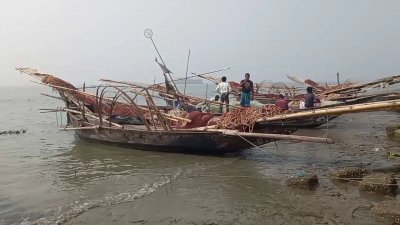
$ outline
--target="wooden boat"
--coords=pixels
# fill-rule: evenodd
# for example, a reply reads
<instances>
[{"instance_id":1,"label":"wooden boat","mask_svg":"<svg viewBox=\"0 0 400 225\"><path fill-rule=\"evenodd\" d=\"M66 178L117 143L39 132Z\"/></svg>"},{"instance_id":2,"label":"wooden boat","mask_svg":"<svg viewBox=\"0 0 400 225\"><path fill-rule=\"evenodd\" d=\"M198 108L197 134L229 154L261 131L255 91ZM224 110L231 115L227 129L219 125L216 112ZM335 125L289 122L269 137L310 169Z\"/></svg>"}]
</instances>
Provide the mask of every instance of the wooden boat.
<instances>
[{"instance_id":1,"label":"wooden boat","mask_svg":"<svg viewBox=\"0 0 400 225\"><path fill-rule=\"evenodd\" d=\"M44 74L28 68L16 68L20 71L41 80L41 83L54 89L60 94L61 100L65 103L65 107L54 110L48 110L48 112L63 111L67 113L68 121L68 126L62 130L74 130L78 137L85 140L120 145L134 149L205 154L218 154L238 152L273 141L281 139L288 140L298 140L325 143L334 143L329 138L322 138L287 135L297 130L293 128L275 128L267 126L256 127L251 133L237 130L197 128L186 125L194 123L193 119L170 115L157 107L147 89L139 91L131 88L130 91L136 95L132 98L120 87L109 85L99 86L95 95L79 90L69 83L49 74ZM135 125L129 125L113 122L111 118L116 114L140 118L143 124ZM133 99L140 94L147 101L147 108L137 105ZM107 98L105 94L107 88L114 90L113 97ZM119 98L123 98L126 102L119 102ZM202 119L207 115L200 115ZM197 126L201 126L205 123L201 123Z\"/></svg>"},{"instance_id":2,"label":"wooden boat","mask_svg":"<svg viewBox=\"0 0 400 225\"><path fill-rule=\"evenodd\" d=\"M274 140L265 138L253 137L243 139L237 136L226 135L223 133L214 131L180 130L169 131L161 130L152 130L148 131L144 125L125 125L123 129L114 127L100 126L93 128L84 122L82 116L68 112L68 116L71 126L79 129L75 129L76 134L82 139L89 141L93 141L105 143L115 144L135 149L146 150L187 153L202 154L218 154L239 152L253 147L262 145ZM286 130L287 135L296 130ZM90 121L92 125L96 121ZM286 133L282 131L281 133Z\"/></svg>"}]
</instances>

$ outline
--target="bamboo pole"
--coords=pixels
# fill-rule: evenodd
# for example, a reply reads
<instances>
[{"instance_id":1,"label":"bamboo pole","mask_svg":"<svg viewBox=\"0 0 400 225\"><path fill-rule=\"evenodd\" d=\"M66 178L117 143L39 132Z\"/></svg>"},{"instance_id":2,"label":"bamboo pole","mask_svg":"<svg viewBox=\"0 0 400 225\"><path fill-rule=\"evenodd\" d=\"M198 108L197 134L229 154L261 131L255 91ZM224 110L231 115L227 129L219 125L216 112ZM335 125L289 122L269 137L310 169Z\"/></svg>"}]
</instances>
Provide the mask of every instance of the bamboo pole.
<instances>
[{"instance_id":1,"label":"bamboo pole","mask_svg":"<svg viewBox=\"0 0 400 225\"><path fill-rule=\"evenodd\" d=\"M284 120L289 119L309 117L327 115L338 115L352 113L360 112L377 111L384 111L384 110L400 108L400 100L393 100L391 101L386 101L370 103L361 104L357 104L349 106L339 106L331 108L316 109L308 110L307 111L294 113L277 115L276 116L258 119L257 122L268 121Z\"/></svg>"},{"instance_id":2,"label":"bamboo pole","mask_svg":"<svg viewBox=\"0 0 400 225\"><path fill-rule=\"evenodd\" d=\"M140 117L141 117L144 122L145 125L148 130L150 130L150 127L147 121L144 116L144 114L140 109L136 103L134 101L128 94L118 87L112 86L116 89L123 94L123 96L129 100L129 101L134 107L139 108L138 112Z\"/></svg>"},{"instance_id":3,"label":"bamboo pole","mask_svg":"<svg viewBox=\"0 0 400 225\"><path fill-rule=\"evenodd\" d=\"M150 120L153 125L155 131L156 130L157 132L157 127L156 127L157 125L155 121L154 120L154 116L153 112L150 108L150 106L147 99L146 99L148 110L148 111L150 115Z\"/></svg>"},{"instance_id":4,"label":"bamboo pole","mask_svg":"<svg viewBox=\"0 0 400 225\"><path fill-rule=\"evenodd\" d=\"M81 113L83 112L74 110L63 108L65 109L61 109L60 111L64 111L78 114L83 114ZM85 114L85 116L90 117L94 119L99 120L99 118L98 117L91 114ZM113 125L120 128L123 128L123 126L116 123L111 122L112 126ZM107 122L110 122L110 121L107 120Z\"/></svg>"},{"instance_id":5,"label":"bamboo pole","mask_svg":"<svg viewBox=\"0 0 400 225\"><path fill-rule=\"evenodd\" d=\"M99 126L91 126L87 127L65 127L59 129L61 130L87 130L98 129L101 127Z\"/></svg>"},{"instance_id":6,"label":"bamboo pole","mask_svg":"<svg viewBox=\"0 0 400 225\"><path fill-rule=\"evenodd\" d=\"M155 88L151 87L151 85L143 85L129 82L121 81L115 81L107 79L101 79L99 80L103 82L112 83L123 84L128 85L134 88L139 88L151 90L158 92L163 95L173 98L174 98L174 96L170 94L163 92ZM207 100L209 99L203 99L198 97L190 96L179 93L178 93L175 95L182 98L186 98L193 101L200 102L204 102L219 106L223 104L225 103L223 103L218 102ZM231 105L228 106L231 108L239 108L239 106Z\"/></svg>"},{"instance_id":7,"label":"bamboo pole","mask_svg":"<svg viewBox=\"0 0 400 225\"><path fill-rule=\"evenodd\" d=\"M312 109L301 112L294 113L282 114L271 117L261 118L256 121L257 122L272 121L294 119L308 117L312 117L330 115L337 115L353 113L361 112L380 111L385 111L391 109L395 109L400 108L400 100L392 100L390 101L384 101L371 103L357 104L349 106L340 106L329 108ZM214 129L217 125L211 125L213 126L208 126L192 128L189 130L201 131L205 131Z\"/></svg>"},{"instance_id":8,"label":"bamboo pole","mask_svg":"<svg viewBox=\"0 0 400 225\"><path fill-rule=\"evenodd\" d=\"M31 81L34 83L40 84L46 86L53 87L51 88L61 89L61 90L73 92L82 94L88 96L95 97L97 96L86 92L85 92L60 86L54 85L39 82ZM191 120L186 118L179 117L167 114L163 112L160 112L169 119L170 118L181 120L187 122L191 122ZM143 108L145 107L138 106L139 109L146 110L146 111L149 109ZM103 98L107 100L108 101L112 101L111 99L105 98ZM118 102L119 103L124 104L128 105L127 104L122 102Z\"/></svg>"},{"instance_id":9,"label":"bamboo pole","mask_svg":"<svg viewBox=\"0 0 400 225\"><path fill-rule=\"evenodd\" d=\"M48 94L42 93L40 93L41 95L53 98L57 99L62 100L62 98L57 96L53 96Z\"/></svg>"},{"instance_id":10,"label":"bamboo pole","mask_svg":"<svg viewBox=\"0 0 400 225\"><path fill-rule=\"evenodd\" d=\"M146 89L147 96L145 96L148 104L153 110L156 114L162 125L165 130L172 130L171 126L170 125L166 120L166 119L160 112L157 108L153 100L150 95L149 91Z\"/></svg>"},{"instance_id":11,"label":"bamboo pole","mask_svg":"<svg viewBox=\"0 0 400 225\"><path fill-rule=\"evenodd\" d=\"M292 135L276 134L256 133L254 133L240 132L236 130L218 129L208 129L205 131L218 132L219 132L225 135L235 136L250 137L264 138L271 139L285 140L296 141L302 141L320 143L333 144L335 143L332 139L328 138L311 137L307 136Z\"/></svg>"}]
</instances>

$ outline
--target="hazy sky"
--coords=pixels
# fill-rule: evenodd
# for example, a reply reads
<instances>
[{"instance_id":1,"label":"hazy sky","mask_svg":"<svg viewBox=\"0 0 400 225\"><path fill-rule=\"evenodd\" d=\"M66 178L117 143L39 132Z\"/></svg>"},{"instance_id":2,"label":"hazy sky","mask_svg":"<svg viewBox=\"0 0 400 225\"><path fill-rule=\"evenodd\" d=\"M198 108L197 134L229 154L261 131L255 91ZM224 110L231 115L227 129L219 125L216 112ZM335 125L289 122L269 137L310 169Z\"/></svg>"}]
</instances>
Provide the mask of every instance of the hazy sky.
<instances>
[{"instance_id":1,"label":"hazy sky","mask_svg":"<svg viewBox=\"0 0 400 225\"><path fill-rule=\"evenodd\" d=\"M228 75L228 80L240 80L246 72L251 72L253 81L270 80L286 80L285 74L296 74L301 77L319 80L335 80L336 72L340 72L343 80L349 78L356 80L371 80L382 76L400 74L400 0L332 0L328 1L314 0L180 0L0 0L0 85L29 85L28 77L19 75L14 67L32 67L44 72L54 74L77 85L85 82L93 84L100 78L146 82L153 82L154 76L161 82L162 74L154 60L156 53L149 39L144 38L143 31L150 27L154 33L153 38L170 70L178 77L182 77L185 73L188 50L191 49L191 58L189 72L205 72L227 67L232 69L221 74Z\"/></svg>"}]
</instances>

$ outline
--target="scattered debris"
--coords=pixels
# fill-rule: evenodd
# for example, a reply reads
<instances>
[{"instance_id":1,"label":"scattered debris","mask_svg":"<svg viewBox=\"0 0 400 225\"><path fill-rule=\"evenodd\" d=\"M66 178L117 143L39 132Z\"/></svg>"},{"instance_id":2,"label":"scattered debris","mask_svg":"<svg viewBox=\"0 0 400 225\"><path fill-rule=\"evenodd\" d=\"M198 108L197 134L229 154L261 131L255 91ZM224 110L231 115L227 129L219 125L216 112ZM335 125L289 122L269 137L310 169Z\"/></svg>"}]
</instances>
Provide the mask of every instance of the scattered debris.
<instances>
[{"instance_id":1,"label":"scattered debris","mask_svg":"<svg viewBox=\"0 0 400 225\"><path fill-rule=\"evenodd\" d=\"M400 138L400 124L395 123L391 123L393 124L389 124L386 128L386 132L387 136L390 140L392 140Z\"/></svg>"},{"instance_id":2,"label":"scattered debris","mask_svg":"<svg viewBox=\"0 0 400 225\"><path fill-rule=\"evenodd\" d=\"M20 129L22 130L10 130L0 131L0 135L7 135L18 134L22 134L26 133L26 130L24 129Z\"/></svg>"},{"instance_id":3,"label":"scattered debris","mask_svg":"<svg viewBox=\"0 0 400 225\"><path fill-rule=\"evenodd\" d=\"M373 149L374 152L379 152L380 150L380 148L376 147L374 148Z\"/></svg>"},{"instance_id":4,"label":"scattered debris","mask_svg":"<svg viewBox=\"0 0 400 225\"><path fill-rule=\"evenodd\" d=\"M364 168L354 167L346 167L348 168L343 168L338 170L332 171L329 175L330 179L334 181L349 182L347 181L356 180L361 180L367 173L368 175L368 170Z\"/></svg>"},{"instance_id":5,"label":"scattered debris","mask_svg":"<svg viewBox=\"0 0 400 225\"><path fill-rule=\"evenodd\" d=\"M298 188L306 190L312 190L316 187L318 183L318 179L317 175L313 174L309 175L301 176L297 176L290 178L286 181L286 185L290 187Z\"/></svg>"},{"instance_id":6,"label":"scattered debris","mask_svg":"<svg viewBox=\"0 0 400 225\"><path fill-rule=\"evenodd\" d=\"M388 151L387 154L388 159L400 159L400 153L391 151Z\"/></svg>"},{"instance_id":7,"label":"scattered debris","mask_svg":"<svg viewBox=\"0 0 400 225\"><path fill-rule=\"evenodd\" d=\"M395 196L398 186L395 178L392 174L380 173L373 173L364 177L362 181L360 183L360 190L364 191L371 192L379 193L387 195Z\"/></svg>"},{"instance_id":8,"label":"scattered debris","mask_svg":"<svg viewBox=\"0 0 400 225\"><path fill-rule=\"evenodd\" d=\"M379 216L380 216L392 221L395 224L400 224L400 201L398 200L391 200L387 201L384 201L379 203L372 208L372 212Z\"/></svg>"}]
</instances>

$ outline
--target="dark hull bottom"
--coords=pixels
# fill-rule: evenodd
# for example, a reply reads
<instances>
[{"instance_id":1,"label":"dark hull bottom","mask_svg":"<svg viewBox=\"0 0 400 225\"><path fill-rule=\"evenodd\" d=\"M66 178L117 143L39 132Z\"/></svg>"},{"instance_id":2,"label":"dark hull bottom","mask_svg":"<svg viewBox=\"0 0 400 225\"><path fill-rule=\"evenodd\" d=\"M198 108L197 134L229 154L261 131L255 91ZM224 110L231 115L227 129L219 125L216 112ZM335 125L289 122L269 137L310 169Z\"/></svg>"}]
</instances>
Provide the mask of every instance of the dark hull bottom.
<instances>
[{"instance_id":1,"label":"dark hull bottom","mask_svg":"<svg viewBox=\"0 0 400 225\"><path fill-rule=\"evenodd\" d=\"M246 140L239 137L231 136L226 136L221 134L199 135L196 134L189 137L184 137L187 135L179 135L173 138L160 134L153 138L147 137L140 137L140 135L124 135L129 138L123 139L117 138L120 134L115 134L115 131L108 133L108 131L100 129L97 135L87 131L75 131L79 138L86 141L117 145L123 147L140 150L183 153L194 154L217 154L236 153L253 147L262 145L272 141L268 139L252 138L246 137Z\"/></svg>"}]
</instances>

